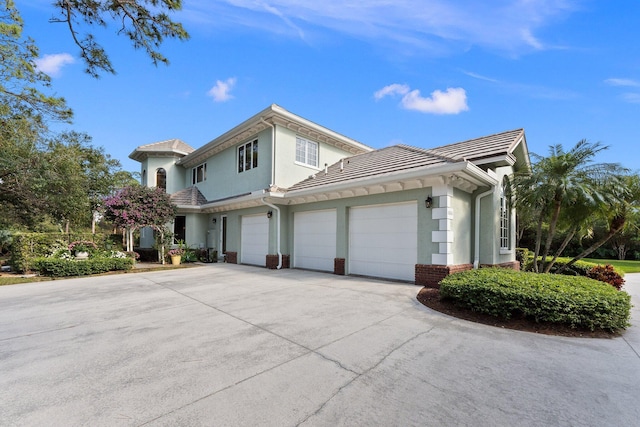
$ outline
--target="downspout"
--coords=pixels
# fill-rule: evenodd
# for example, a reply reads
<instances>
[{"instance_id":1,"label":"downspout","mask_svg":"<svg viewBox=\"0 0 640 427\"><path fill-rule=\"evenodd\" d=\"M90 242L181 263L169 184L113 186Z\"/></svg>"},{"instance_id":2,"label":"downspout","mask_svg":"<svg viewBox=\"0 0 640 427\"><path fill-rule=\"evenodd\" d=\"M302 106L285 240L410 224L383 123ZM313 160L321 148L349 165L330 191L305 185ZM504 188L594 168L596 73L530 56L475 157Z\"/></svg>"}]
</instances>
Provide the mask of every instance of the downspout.
<instances>
[{"instance_id":1,"label":"downspout","mask_svg":"<svg viewBox=\"0 0 640 427\"><path fill-rule=\"evenodd\" d=\"M275 184L275 141L276 136L275 131L275 126L272 124L266 121L261 117L260 116L260 121L265 124L271 127L272 129L272 149L271 156L272 160L271 169L271 182L270 187L273 187Z\"/></svg>"},{"instance_id":2,"label":"downspout","mask_svg":"<svg viewBox=\"0 0 640 427\"><path fill-rule=\"evenodd\" d=\"M478 269L479 267L480 233L480 205L481 199L485 197L494 193L494 188L491 189L477 196L475 202L475 235L474 237L475 241L473 269Z\"/></svg>"},{"instance_id":3,"label":"downspout","mask_svg":"<svg viewBox=\"0 0 640 427\"><path fill-rule=\"evenodd\" d=\"M275 210L277 214L276 225L276 247L278 258L278 264L277 268L278 270L282 268L282 255L281 251L280 230L280 209L275 205L271 204L266 201L265 197L261 198L262 203Z\"/></svg>"}]
</instances>

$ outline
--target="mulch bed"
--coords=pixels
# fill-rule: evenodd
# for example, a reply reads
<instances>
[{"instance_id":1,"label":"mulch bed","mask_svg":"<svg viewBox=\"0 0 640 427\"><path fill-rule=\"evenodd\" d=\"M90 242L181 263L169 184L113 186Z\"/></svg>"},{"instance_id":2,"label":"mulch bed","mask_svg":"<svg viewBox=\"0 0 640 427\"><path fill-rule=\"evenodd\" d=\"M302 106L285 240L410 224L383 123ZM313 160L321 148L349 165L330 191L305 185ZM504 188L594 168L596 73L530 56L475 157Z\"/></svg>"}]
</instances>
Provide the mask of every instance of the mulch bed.
<instances>
[{"instance_id":1,"label":"mulch bed","mask_svg":"<svg viewBox=\"0 0 640 427\"><path fill-rule=\"evenodd\" d=\"M592 331L588 329L578 329L565 325L553 323L538 323L532 320L525 318L514 318L507 320L500 319L490 315L474 312L464 308L458 307L450 301L440 299L439 289L425 287L421 289L417 296L418 301L429 308L448 315L465 320L497 327L541 334L571 337L602 338L613 338L621 335L618 333L612 333L600 330Z\"/></svg>"}]
</instances>

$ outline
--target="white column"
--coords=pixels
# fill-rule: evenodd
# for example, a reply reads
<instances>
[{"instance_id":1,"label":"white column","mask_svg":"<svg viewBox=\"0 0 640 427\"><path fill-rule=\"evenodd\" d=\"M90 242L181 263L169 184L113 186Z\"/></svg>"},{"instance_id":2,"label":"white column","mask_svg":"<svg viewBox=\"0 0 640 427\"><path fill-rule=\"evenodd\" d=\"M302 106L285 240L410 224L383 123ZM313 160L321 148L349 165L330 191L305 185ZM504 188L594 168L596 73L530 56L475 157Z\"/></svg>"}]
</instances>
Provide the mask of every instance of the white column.
<instances>
[{"instance_id":1,"label":"white column","mask_svg":"<svg viewBox=\"0 0 640 427\"><path fill-rule=\"evenodd\" d=\"M438 220L439 224L438 230L432 231L432 243L438 243L439 247L438 253L432 254L432 264L441 265L453 265L453 244L454 240L453 227L453 209L452 205L453 197L453 188L451 185L444 184L432 186L432 196L435 202L436 208L432 208L432 219Z\"/></svg>"}]
</instances>

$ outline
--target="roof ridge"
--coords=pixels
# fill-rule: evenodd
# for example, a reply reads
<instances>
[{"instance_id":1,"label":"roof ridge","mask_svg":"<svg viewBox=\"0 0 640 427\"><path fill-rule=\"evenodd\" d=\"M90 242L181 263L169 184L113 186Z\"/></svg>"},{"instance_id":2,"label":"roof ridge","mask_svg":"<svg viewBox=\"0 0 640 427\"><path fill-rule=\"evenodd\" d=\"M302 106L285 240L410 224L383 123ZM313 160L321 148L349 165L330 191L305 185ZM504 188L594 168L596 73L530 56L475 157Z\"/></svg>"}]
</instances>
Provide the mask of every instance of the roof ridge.
<instances>
[{"instance_id":1,"label":"roof ridge","mask_svg":"<svg viewBox=\"0 0 640 427\"><path fill-rule=\"evenodd\" d=\"M517 128L515 129L509 130L495 133L474 138L469 139L448 144L443 145L441 146L435 147L432 149L437 149L451 146L459 144L467 143L473 141L481 139L486 139L515 132L523 133L524 132L524 128Z\"/></svg>"},{"instance_id":2,"label":"roof ridge","mask_svg":"<svg viewBox=\"0 0 640 427\"><path fill-rule=\"evenodd\" d=\"M416 152L422 153L434 156L446 161L451 161L455 162L464 161L464 157L460 159L455 157L445 155L433 150L435 149L430 149L412 146L405 144L398 144L397 146L411 151Z\"/></svg>"}]
</instances>

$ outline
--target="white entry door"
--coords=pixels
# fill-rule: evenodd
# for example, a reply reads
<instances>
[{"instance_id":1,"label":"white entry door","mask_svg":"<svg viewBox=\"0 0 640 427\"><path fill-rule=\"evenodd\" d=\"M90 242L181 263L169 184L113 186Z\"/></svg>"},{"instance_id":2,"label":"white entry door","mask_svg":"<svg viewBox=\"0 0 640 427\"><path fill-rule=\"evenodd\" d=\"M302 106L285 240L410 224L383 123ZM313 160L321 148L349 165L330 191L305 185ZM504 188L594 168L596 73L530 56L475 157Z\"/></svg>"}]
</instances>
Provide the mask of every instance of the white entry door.
<instances>
[{"instance_id":1,"label":"white entry door","mask_svg":"<svg viewBox=\"0 0 640 427\"><path fill-rule=\"evenodd\" d=\"M269 218L264 214L257 215L241 216L241 257L240 262L243 264L249 264L262 266L266 266L266 256L268 253L269 231Z\"/></svg>"},{"instance_id":2,"label":"white entry door","mask_svg":"<svg viewBox=\"0 0 640 427\"><path fill-rule=\"evenodd\" d=\"M415 266L417 259L417 202L392 204L358 207L351 208L349 212L349 273L378 277L412 281L415 280Z\"/></svg>"},{"instance_id":3,"label":"white entry door","mask_svg":"<svg viewBox=\"0 0 640 427\"><path fill-rule=\"evenodd\" d=\"M296 212L294 215L294 253L293 264L295 268L302 268L325 271L333 271L334 267L334 260L336 256L336 232L337 226L336 213L335 209L327 210L304 212Z\"/></svg>"}]
</instances>

